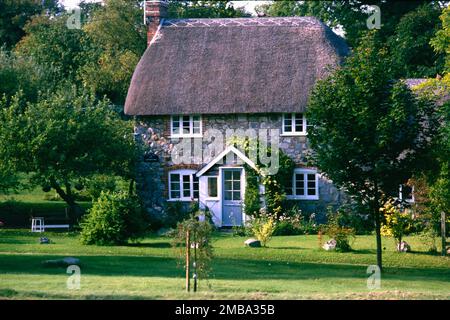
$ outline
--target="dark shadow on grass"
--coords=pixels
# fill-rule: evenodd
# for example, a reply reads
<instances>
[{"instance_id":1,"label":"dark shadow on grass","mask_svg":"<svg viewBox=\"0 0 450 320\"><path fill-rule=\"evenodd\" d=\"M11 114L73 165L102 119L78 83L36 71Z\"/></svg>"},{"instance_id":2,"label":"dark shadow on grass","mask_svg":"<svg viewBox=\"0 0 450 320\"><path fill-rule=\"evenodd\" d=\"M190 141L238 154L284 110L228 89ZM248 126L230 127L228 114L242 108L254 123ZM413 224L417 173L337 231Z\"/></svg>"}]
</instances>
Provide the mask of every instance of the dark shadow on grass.
<instances>
[{"instance_id":1,"label":"dark shadow on grass","mask_svg":"<svg viewBox=\"0 0 450 320\"><path fill-rule=\"evenodd\" d=\"M218 257L213 260L213 278L226 280L294 280L329 279L367 279L367 266L319 263L296 263L283 261L236 258L224 258ZM98 276L151 277L181 278L185 275L183 268L177 266L177 259L170 257L124 256L77 256L81 261L81 274ZM8 273L16 274L59 275L67 273L65 268L49 268L42 265L42 261L47 260L64 258L60 255L21 255L9 254L0 256L0 275L6 278ZM425 279L450 282L450 270L446 268L392 268L386 267L383 277L396 280L412 281Z\"/></svg>"},{"instance_id":2,"label":"dark shadow on grass","mask_svg":"<svg viewBox=\"0 0 450 320\"><path fill-rule=\"evenodd\" d=\"M170 243L166 242L159 242L154 243L132 243L125 245L130 247L147 248L171 248L172 246Z\"/></svg>"}]
</instances>

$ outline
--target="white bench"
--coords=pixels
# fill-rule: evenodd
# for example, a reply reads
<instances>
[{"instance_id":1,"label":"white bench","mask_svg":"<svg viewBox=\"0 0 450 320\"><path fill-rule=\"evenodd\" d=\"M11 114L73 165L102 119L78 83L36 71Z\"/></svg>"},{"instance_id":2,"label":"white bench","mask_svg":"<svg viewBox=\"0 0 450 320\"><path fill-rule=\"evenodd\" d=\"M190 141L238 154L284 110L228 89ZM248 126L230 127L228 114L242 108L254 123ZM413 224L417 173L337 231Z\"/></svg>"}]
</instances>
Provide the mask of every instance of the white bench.
<instances>
[{"instance_id":1,"label":"white bench","mask_svg":"<svg viewBox=\"0 0 450 320\"><path fill-rule=\"evenodd\" d=\"M32 221L31 232L45 232L45 229L53 229L64 228L69 229L71 225L67 224L62 224L56 225L58 224L49 225L45 224L44 219L43 217L35 217L37 218L32 218Z\"/></svg>"}]
</instances>

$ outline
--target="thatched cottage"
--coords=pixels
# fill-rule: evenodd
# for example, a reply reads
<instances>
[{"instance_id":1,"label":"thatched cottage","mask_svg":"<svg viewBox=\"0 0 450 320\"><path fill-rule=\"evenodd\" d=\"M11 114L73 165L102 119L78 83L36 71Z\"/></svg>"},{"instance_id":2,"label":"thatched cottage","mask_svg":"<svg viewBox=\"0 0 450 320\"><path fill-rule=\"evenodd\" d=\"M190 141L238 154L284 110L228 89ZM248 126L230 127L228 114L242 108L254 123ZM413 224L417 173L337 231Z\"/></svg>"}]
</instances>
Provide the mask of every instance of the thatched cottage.
<instances>
[{"instance_id":1,"label":"thatched cottage","mask_svg":"<svg viewBox=\"0 0 450 320\"><path fill-rule=\"evenodd\" d=\"M305 156L308 151L308 122L304 115L310 91L317 80L323 77L349 53L345 41L315 17L208 19L166 19L167 1L147 1L145 14L148 27L148 47L134 73L125 106L125 114L136 117L135 136L144 148L137 181L138 190L149 213L162 219L167 215L167 207L172 202L190 203L193 199L199 202L201 208L208 208L217 226L241 225L245 218L243 203L246 173L243 164L250 168L256 164L238 148L226 144L226 137L231 130L274 132L280 149L294 160L296 165L287 192L289 201L295 201L303 210L311 212L325 212L328 205L338 205L343 195L313 167L307 167Z\"/></svg>"}]
</instances>

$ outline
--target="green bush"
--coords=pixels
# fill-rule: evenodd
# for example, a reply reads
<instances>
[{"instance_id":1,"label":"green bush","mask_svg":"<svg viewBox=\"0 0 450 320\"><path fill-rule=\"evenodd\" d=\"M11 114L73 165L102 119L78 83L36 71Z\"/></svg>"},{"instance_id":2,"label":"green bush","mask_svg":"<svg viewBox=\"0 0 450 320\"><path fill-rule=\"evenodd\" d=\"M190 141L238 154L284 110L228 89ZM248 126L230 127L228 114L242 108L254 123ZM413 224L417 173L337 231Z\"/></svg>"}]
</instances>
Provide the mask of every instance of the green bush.
<instances>
[{"instance_id":1,"label":"green bush","mask_svg":"<svg viewBox=\"0 0 450 320\"><path fill-rule=\"evenodd\" d=\"M132 197L125 193L101 192L99 198L94 202L92 207L81 223L81 243L89 245L95 244L98 245L115 245L124 244L129 240L134 240L140 237L148 228L148 224L137 199Z\"/></svg>"},{"instance_id":2,"label":"green bush","mask_svg":"<svg viewBox=\"0 0 450 320\"><path fill-rule=\"evenodd\" d=\"M244 203L244 208L246 215L253 216L258 214L261 207L261 203L260 198L258 177L255 171L247 165L246 170L246 183Z\"/></svg>"},{"instance_id":3,"label":"green bush","mask_svg":"<svg viewBox=\"0 0 450 320\"><path fill-rule=\"evenodd\" d=\"M350 243L351 237L354 241L355 236L355 232L352 228L341 226L339 223L340 216L339 212L334 214L330 211L327 216L328 218L328 222L326 225L322 225L321 228L322 232L326 234L330 239L334 239L336 242L336 251L347 252L352 250Z\"/></svg>"}]
</instances>

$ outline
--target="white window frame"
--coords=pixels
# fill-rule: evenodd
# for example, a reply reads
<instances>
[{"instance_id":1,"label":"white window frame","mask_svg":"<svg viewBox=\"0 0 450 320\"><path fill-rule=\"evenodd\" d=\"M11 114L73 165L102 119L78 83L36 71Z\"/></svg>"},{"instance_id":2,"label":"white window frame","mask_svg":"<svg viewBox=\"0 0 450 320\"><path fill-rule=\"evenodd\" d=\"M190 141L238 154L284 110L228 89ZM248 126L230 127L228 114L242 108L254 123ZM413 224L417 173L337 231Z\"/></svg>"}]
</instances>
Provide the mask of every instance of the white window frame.
<instances>
[{"instance_id":1,"label":"white window frame","mask_svg":"<svg viewBox=\"0 0 450 320\"><path fill-rule=\"evenodd\" d=\"M170 137L173 138L186 138L202 137L203 135L203 125L202 116L200 115L174 115L170 117ZM200 127L200 133L193 133L194 127L194 122L193 120L194 116L199 117ZM183 117L185 117L186 116L190 117L189 118L189 133L183 133ZM174 134L174 120L178 120L180 124L180 133L176 134Z\"/></svg>"},{"instance_id":2,"label":"white window frame","mask_svg":"<svg viewBox=\"0 0 450 320\"><path fill-rule=\"evenodd\" d=\"M198 200L198 198L194 198L194 176L196 172L196 170L185 169L181 169L179 170L173 170L168 172L168 188L169 192L168 197L168 201L187 201ZM180 194L180 198L172 198L172 176L173 174L177 174L180 176L179 187ZM189 198L184 196L183 181L183 176L190 176L190 187L189 192L190 190L190 194ZM199 181L196 182L199 184ZM198 188L199 189L199 185Z\"/></svg>"},{"instance_id":3,"label":"white window frame","mask_svg":"<svg viewBox=\"0 0 450 320\"><path fill-rule=\"evenodd\" d=\"M319 175L316 170L312 169L305 169L297 168L292 175L292 195L287 195L287 199L292 200L319 200ZM296 190L296 174L303 174L304 184L305 188L304 189L305 194L301 195L297 195L295 194ZM308 195L308 186L307 181L308 183L307 175L310 174L314 174L315 176L315 195Z\"/></svg>"},{"instance_id":4,"label":"white window frame","mask_svg":"<svg viewBox=\"0 0 450 320\"><path fill-rule=\"evenodd\" d=\"M307 121L306 117L304 113L294 113L286 114L286 113L282 115L282 136L306 136L307 134ZM295 130L296 126L295 125L296 116L299 116L297 115L302 115L302 131L297 131ZM291 117L291 126L292 130L290 131L286 131L285 128L285 123L286 115L290 115Z\"/></svg>"},{"instance_id":5,"label":"white window frame","mask_svg":"<svg viewBox=\"0 0 450 320\"><path fill-rule=\"evenodd\" d=\"M220 199L219 186L219 176L206 176L206 199L209 200L216 200ZM210 196L209 191L209 187L210 179L216 179L216 193L217 193L216 197Z\"/></svg>"},{"instance_id":6,"label":"white window frame","mask_svg":"<svg viewBox=\"0 0 450 320\"><path fill-rule=\"evenodd\" d=\"M411 194L412 198L404 199L405 202L410 203L415 203L414 188L414 186L412 186L411 189ZM402 200L403 200L403 187L402 183L399 187L399 199Z\"/></svg>"}]
</instances>

